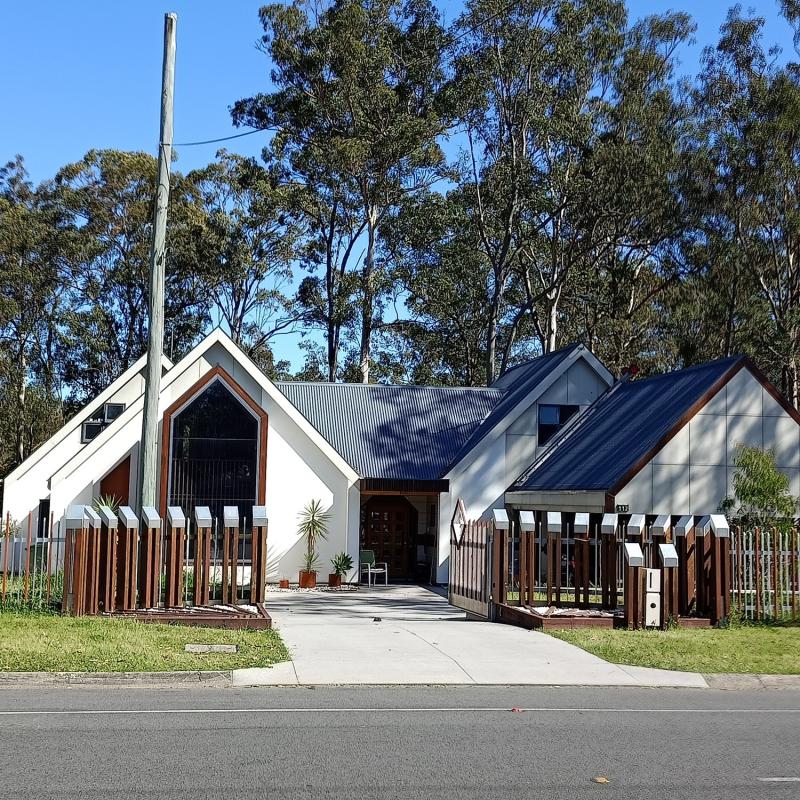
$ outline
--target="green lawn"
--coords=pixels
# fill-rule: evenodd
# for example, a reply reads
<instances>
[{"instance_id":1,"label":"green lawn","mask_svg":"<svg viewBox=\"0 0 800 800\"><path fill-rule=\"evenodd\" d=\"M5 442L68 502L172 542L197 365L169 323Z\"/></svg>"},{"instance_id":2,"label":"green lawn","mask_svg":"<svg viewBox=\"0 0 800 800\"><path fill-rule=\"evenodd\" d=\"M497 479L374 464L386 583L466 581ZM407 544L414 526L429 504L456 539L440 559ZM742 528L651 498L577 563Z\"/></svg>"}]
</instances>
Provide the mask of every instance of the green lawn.
<instances>
[{"instance_id":1,"label":"green lawn","mask_svg":"<svg viewBox=\"0 0 800 800\"><path fill-rule=\"evenodd\" d=\"M745 625L725 629L705 628L678 628L665 631L638 631L587 629L551 631L551 635L569 642L613 663L707 673L740 673L791 674L800 673L800 627L780 627Z\"/></svg>"},{"instance_id":2,"label":"green lawn","mask_svg":"<svg viewBox=\"0 0 800 800\"><path fill-rule=\"evenodd\" d=\"M224 670L246 667L264 667L289 658L288 653L277 631L231 631L223 629L139 623L131 620L96 618L71 618L48 614L21 614L0 612L0 671L161 671L184 670ZM240 647L237 653L192 654L184 652L184 645L189 643L216 644L235 644Z\"/></svg>"}]
</instances>

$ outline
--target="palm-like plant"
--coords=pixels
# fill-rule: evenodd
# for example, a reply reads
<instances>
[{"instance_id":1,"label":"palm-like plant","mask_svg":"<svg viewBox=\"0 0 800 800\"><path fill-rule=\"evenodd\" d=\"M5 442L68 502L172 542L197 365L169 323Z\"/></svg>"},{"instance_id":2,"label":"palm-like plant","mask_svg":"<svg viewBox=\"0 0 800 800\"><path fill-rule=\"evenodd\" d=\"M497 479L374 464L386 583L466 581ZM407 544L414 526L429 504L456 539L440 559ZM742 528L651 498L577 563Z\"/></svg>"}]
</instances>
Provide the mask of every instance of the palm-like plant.
<instances>
[{"instance_id":1,"label":"palm-like plant","mask_svg":"<svg viewBox=\"0 0 800 800\"><path fill-rule=\"evenodd\" d=\"M304 557L304 563L308 572L316 571L318 564L317 543L327 538L328 529L329 513L323 510L322 500L312 500L304 507L299 516L298 532L306 540L306 553Z\"/></svg>"},{"instance_id":2,"label":"palm-like plant","mask_svg":"<svg viewBox=\"0 0 800 800\"><path fill-rule=\"evenodd\" d=\"M120 498L112 494L108 494L99 496L93 500L92 506L94 510L99 512L100 508L104 506L109 507L115 514L118 510L120 505Z\"/></svg>"}]
</instances>

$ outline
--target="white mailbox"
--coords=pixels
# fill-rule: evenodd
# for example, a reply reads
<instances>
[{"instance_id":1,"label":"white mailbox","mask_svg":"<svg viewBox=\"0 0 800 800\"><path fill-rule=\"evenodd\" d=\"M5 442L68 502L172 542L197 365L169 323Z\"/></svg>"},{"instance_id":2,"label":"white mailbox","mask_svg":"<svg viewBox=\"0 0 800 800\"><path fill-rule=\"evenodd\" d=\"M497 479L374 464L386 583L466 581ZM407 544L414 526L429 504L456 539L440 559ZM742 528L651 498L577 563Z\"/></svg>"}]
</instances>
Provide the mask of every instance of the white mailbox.
<instances>
[{"instance_id":1,"label":"white mailbox","mask_svg":"<svg viewBox=\"0 0 800 800\"><path fill-rule=\"evenodd\" d=\"M640 544L633 542L624 542L624 552L626 564L631 567L643 567L644 563L644 557Z\"/></svg>"},{"instance_id":2,"label":"white mailbox","mask_svg":"<svg viewBox=\"0 0 800 800\"><path fill-rule=\"evenodd\" d=\"M223 512L224 526L227 528L239 526L239 510L237 506L224 506Z\"/></svg>"},{"instance_id":3,"label":"white mailbox","mask_svg":"<svg viewBox=\"0 0 800 800\"><path fill-rule=\"evenodd\" d=\"M644 617L645 627L660 627L661 623L661 610L660 593L645 593L645 612Z\"/></svg>"},{"instance_id":4,"label":"white mailbox","mask_svg":"<svg viewBox=\"0 0 800 800\"><path fill-rule=\"evenodd\" d=\"M650 528L651 536L656 537L664 537L670 532L671 526L671 517L667 514L661 514L656 517Z\"/></svg>"},{"instance_id":5,"label":"white mailbox","mask_svg":"<svg viewBox=\"0 0 800 800\"><path fill-rule=\"evenodd\" d=\"M575 535L586 536L589 532L589 522L590 518L588 513L581 512L575 514L574 527L573 525Z\"/></svg>"},{"instance_id":6,"label":"white mailbox","mask_svg":"<svg viewBox=\"0 0 800 800\"><path fill-rule=\"evenodd\" d=\"M555 535L561 533L562 529L562 521L560 512L547 512L547 531L549 535Z\"/></svg>"},{"instance_id":7,"label":"white mailbox","mask_svg":"<svg viewBox=\"0 0 800 800\"><path fill-rule=\"evenodd\" d=\"M659 546L659 552L662 566L665 568L674 568L678 566L678 555L675 546L672 544L661 543Z\"/></svg>"},{"instance_id":8,"label":"white mailbox","mask_svg":"<svg viewBox=\"0 0 800 800\"><path fill-rule=\"evenodd\" d=\"M494 526L499 530L508 531L510 526L508 515L506 509L498 508L493 510L493 514Z\"/></svg>"},{"instance_id":9,"label":"white mailbox","mask_svg":"<svg viewBox=\"0 0 800 800\"><path fill-rule=\"evenodd\" d=\"M601 523L601 533L605 535L615 535L618 524L618 515L615 513L607 513L603 515Z\"/></svg>"},{"instance_id":10,"label":"white mailbox","mask_svg":"<svg viewBox=\"0 0 800 800\"><path fill-rule=\"evenodd\" d=\"M520 529L524 532L534 532L536 528L535 516L532 510L520 510L519 515Z\"/></svg>"},{"instance_id":11,"label":"white mailbox","mask_svg":"<svg viewBox=\"0 0 800 800\"><path fill-rule=\"evenodd\" d=\"M645 592L650 593L660 593L661 583L661 569L651 569L649 568L645 570Z\"/></svg>"}]
</instances>

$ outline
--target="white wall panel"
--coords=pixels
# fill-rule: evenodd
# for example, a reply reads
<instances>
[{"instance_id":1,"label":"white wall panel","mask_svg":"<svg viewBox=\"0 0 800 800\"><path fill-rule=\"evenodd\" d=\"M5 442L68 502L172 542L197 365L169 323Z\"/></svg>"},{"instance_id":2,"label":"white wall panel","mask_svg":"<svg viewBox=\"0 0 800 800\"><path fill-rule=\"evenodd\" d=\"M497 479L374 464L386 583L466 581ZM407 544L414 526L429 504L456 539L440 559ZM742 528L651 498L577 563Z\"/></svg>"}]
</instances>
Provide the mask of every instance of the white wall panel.
<instances>
[{"instance_id":1,"label":"white wall panel","mask_svg":"<svg viewBox=\"0 0 800 800\"><path fill-rule=\"evenodd\" d=\"M721 502L727 495L727 467L723 466L699 465L690 466L691 493L691 514L707 514L716 512Z\"/></svg>"},{"instance_id":2,"label":"white wall panel","mask_svg":"<svg viewBox=\"0 0 800 800\"><path fill-rule=\"evenodd\" d=\"M762 413L761 385L747 369L743 367L727 384L727 415L752 415L757 416Z\"/></svg>"},{"instance_id":3,"label":"white wall panel","mask_svg":"<svg viewBox=\"0 0 800 800\"><path fill-rule=\"evenodd\" d=\"M762 416L729 415L727 439L728 443L728 463L732 463L732 458L736 447L740 445L748 447L763 448L763 439Z\"/></svg>"},{"instance_id":4,"label":"white wall panel","mask_svg":"<svg viewBox=\"0 0 800 800\"><path fill-rule=\"evenodd\" d=\"M722 387L698 412L699 415L725 415L727 412L727 391L726 387Z\"/></svg>"},{"instance_id":5,"label":"white wall panel","mask_svg":"<svg viewBox=\"0 0 800 800\"><path fill-rule=\"evenodd\" d=\"M691 500L690 482L688 478L688 469L686 465L653 463L653 505L650 513L690 514Z\"/></svg>"},{"instance_id":6,"label":"white wall panel","mask_svg":"<svg viewBox=\"0 0 800 800\"><path fill-rule=\"evenodd\" d=\"M616 504L627 504L631 513L652 513L653 503L653 464L651 463L645 466L628 484L616 497Z\"/></svg>"},{"instance_id":7,"label":"white wall panel","mask_svg":"<svg viewBox=\"0 0 800 800\"><path fill-rule=\"evenodd\" d=\"M800 468L800 426L784 411L782 417L772 416L764 416L763 421L763 444L765 448L773 449L775 453L777 466L782 469L789 468L795 469Z\"/></svg>"},{"instance_id":8,"label":"white wall panel","mask_svg":"<svg viewBox=\"0 0 800 800\"><path fill-rule=\"evenodd\" d=\"M726 420L725 416L708 415L697 415L689 422L691 443L691 462L695 464L714 465L727 464Z\"/></svg>"},{"instance_id":9,"label":"white wall panel","mask_svg":"<svg viewBox=\"0 0 800 800\"><path fill-rule=\"evenodd\" d=\"M657 453L652 462L659 464L688 465L690 462L690 425L687 424Z\"/></svg>"}]
</instances>

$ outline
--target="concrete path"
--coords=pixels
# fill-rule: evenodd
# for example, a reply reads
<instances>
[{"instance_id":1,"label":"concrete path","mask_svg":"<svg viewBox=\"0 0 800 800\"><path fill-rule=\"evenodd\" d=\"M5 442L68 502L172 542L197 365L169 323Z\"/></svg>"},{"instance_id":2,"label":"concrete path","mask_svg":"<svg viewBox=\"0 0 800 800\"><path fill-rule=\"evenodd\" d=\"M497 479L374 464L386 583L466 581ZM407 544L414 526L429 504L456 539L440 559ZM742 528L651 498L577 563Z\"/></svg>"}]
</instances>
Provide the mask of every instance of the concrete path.
<instances>
[{"instance_id":1,"label":"concrete path","mask_svg":"<svg viewBox=\"0 0 800 800\"><path fill-rule=\"evenodd\" d=\"M443 595L418 586L392 586L337 593L270 592L265 603L294 660L266 669L246 669L233 671L233 685L468 684L495 685L577 685L683 687L705 688L708 684L700 674L613 665L557 638L503 624L467 621L463 612L450 606Z\"/></svg>"}]
</instances>

